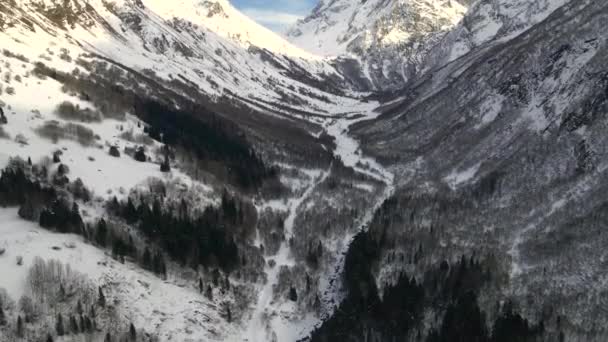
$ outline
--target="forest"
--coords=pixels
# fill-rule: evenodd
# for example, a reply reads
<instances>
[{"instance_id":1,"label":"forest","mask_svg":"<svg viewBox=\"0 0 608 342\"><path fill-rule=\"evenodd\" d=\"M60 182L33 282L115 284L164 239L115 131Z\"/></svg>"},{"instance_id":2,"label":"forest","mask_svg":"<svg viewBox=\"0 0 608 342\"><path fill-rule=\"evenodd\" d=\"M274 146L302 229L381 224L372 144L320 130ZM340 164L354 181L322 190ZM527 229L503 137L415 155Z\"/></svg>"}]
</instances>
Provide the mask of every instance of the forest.
<instances>
[{"instance_id":1,"label":"forest","mask_svg":"<svg viewBox=\"0 0 608 342\"><path fill-rule=\"evenodd\" d=\"M135 111L138 117L148 124L147 131L150 137L171 147L177 148L193 154L199 163L203 162L220 164L228 180L246 189L259 188L264 180L275 177L277 170L266 166L243 136L232 132L240 132L236 126L207 111L199 105L192 104L186 109L176 110L153 100L137 100L135 106ZM206 116L211 118L205 122L199 118Z\"/></svg>"},{"instance_id":2,"label":"forest","mask_svg":"<svg viewBox=\"0 0 608 342\"><path fill-rule=\"evenodd\" d=\"M462 256L458 262L443 261L418 278L402 273L394 284L384 284L383 289L378 288L372 270L379 257L383 243L368 232L361 232L355 237L346 256L343 279L347 293L345 300L335 309L334 314L312 333L311 340L320 342L339 341L412 341L439 342L525 342L544 341L544 325L542 321L536 325L529 322L519 314L511 303L507 302L500 306L496 320L488 321L488 314L481 309L478 303L478 297L483 286L491 280L492 272L473 256ZM425 328L425 319L428 312L434 312L435 323L428 332Z\"/></svg>"},{"instance_id":3,"label":"forest","mask_svg":"<svg viewBox=\"0 0 608 342\"><path fill-rule=\"evenodd\" d=\"M252 224L246 221L243 211L244 203L224 193L221 205L217 208L210 206L206 208L201 215L193 218L189 213L188 204L183 200L177 209L163 204L162 199L156 198L151 205L142 200L137 206L130 198L125 202L120 202L115 198L109 202L107 206L110 213L124 219L127 224L134 226L145 236L165 250L170 256L183 265L190 265L194 267L201 265L206 267L217 266L228 272L233 269L239 264L239 254L235 236L231 233L235 227Z\"/></svg>"},{"instance_id":4,"label":"forest","mask_svg":"<svg viewBox=\"0 0 608 342\"><path fill-rule=\"evenodd\" d=\"M168 93L163 96L139 96L136 88L144 84L159 91L160 89L154 80L139 74L137 80L129 79L122 79L123 83L133 84L135 90L120 85L117 81L123 77L123 70L116 66L105 63L89 64L80 60L83 67L91 69L97 77L93 80L87 77L82 77L79 72L65 73L48 67L42 63L37 63L33 74L40 78L50 77L63 84L64 91L73 93L86 101L92 102L105 117L119 118L118 113L133 113L146 124L146 131L150 137L167 145L174 153L177 158L183 161L192 162L195 169L201 169L214 174L220 181L227 182L244 190L255 191L267 180L276 179L278 169L266 164L254 150L245 133L238 125L203 106L175 93Z\"/></svg>"}]
</instances>

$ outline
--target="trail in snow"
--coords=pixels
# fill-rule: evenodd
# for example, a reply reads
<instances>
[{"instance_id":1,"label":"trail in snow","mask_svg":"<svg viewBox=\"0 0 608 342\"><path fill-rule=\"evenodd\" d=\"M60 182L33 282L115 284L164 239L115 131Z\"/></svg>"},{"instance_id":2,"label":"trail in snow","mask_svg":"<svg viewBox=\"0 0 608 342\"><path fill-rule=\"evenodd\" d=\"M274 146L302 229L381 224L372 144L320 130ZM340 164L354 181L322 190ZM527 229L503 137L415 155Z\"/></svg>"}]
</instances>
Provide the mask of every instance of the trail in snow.
<instances>
[{"instance_id":1,"label":"trail in snow","mask_svg":"<svg viewBox=\"0 0 608 342\"><path fill-rule=\"evenodd\" d=\"M285 239L281 245L279 252L273 256L266 257L266 266L267 282L260 291L257 303L246 330L243 340L251 342L266 342L270 341L291 342L305 338L325 318L331 315L334 305L342 300L342 287L340 279L344 264L344 258L355 233L345 236L342 242L343 247L338 250L336 263L329 267L336 270L330 274L322 275L320 292L324 310L324 317L315 317L311 314L302 321L296 322L289 320L289 313L293 313L296 308L294 303L273 303L274 288L277 284L281 267L294 267L294 260L289 256L290 250L288 242L293 236L294 224L300 206L312 193L330 174L329 170L324 172L320 172L312 177L314 181L300 197L290 200L287 206L289 215L285 221ZM378 113L371 113L366 116L358 116L328 119L323 125L326 132L335 138L336 148L334 153L344 164L358 172L385 184L382 194L377 197L363 217L355 221L356 228L353 232L358 232L367 228L375 213L385 200L394 193L394 175L372 158L364 156L357 141L348 135L349 127L359 121L374 118ZM272 259L277 264L273 267L267 266Z\"/></svg>"},{"instance_id":2,"label":"trail in snow","mask_svg":"<svg viewBox=\"0 0 608 342\"><path fill-rule=\"evenodd\" d=\"M266 264L265 269L267 276L267 280L259 293L255 309L252 315L244 337L244 341L257 342L280 341L292 341L298 332L288 328L286 330L287 323L283 322L280 312L281 308L273 305L273 300L274 288L278 283L279 273L282 267L290 267L294 266L294 261L290 255L289 240L293 237L294 223L298 213L298 209L312 193L318 185L325 181L330 174L330 170L324 171L311 172L313 181L303 194L299 197L290 200L287 205L288 211L288 215L285 220L284 227L285 238L282 242L279 250L276 255L265 257ZM274 262L274 266L270 266L270 262Z\"/></svg>"}]
</instances>

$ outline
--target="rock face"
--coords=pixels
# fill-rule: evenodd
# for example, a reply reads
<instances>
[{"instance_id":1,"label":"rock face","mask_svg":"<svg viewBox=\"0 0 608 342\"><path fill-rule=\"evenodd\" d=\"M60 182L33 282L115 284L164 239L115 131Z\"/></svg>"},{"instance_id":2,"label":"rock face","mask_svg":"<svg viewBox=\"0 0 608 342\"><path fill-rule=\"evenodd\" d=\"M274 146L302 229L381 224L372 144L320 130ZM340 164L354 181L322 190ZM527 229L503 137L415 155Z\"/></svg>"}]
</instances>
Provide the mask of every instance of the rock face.
<instances>
[{"instance_id":1,"label":"rock face","mask_svg":"<svg viewBox=\"0 0 608 342\"><path fill-rule=\"evenodd\" d=\"M464 17L467 3L454 0L410 0L406 1L386 0L354 1L340 0L321 1L309 16L299 22L286 33L291 42L317 54L345 59L354 58L360 65L361 71L369 81L370 88L381 89L396 87L410 80L426 68L421 64L427 51L432 47Z\"/></svg>"}]
</instances>

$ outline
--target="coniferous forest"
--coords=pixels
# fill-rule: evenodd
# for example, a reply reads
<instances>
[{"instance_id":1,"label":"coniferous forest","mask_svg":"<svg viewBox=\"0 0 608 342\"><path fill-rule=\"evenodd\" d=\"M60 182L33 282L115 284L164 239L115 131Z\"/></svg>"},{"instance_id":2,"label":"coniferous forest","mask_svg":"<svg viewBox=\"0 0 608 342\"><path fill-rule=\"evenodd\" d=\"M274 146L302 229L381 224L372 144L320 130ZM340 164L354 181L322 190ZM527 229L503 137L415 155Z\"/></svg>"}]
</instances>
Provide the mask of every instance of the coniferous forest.
<instances>
[{"instance_id":1,"label":"coniferous forest","mask_svg":"<svg viewBox=\"0 0 608 342\"><path fill-rule=\"evenodd\" d=\"M502 305L494 322L488 322L487 313L482 311L477 302L480 288L491 278L491 270L485 269L479 261L463 256L458 262L452 263L445 261L427 273L420 280L402 273L395 284L385 284L381 296L371 270L372 265L378 256L379 244L367 233L360 233L353 241L346 258L344 275L347 297L336 309L334 315L322 324L311 336L312 341L324 342L335 341L408 341L443 342L528 342L543 341L544 326L542 322L536 325L530 323L514 310L509 303ZM435 312L439 314L437 322L424 337L426 312Z\"/></svg>"}]
</instances>

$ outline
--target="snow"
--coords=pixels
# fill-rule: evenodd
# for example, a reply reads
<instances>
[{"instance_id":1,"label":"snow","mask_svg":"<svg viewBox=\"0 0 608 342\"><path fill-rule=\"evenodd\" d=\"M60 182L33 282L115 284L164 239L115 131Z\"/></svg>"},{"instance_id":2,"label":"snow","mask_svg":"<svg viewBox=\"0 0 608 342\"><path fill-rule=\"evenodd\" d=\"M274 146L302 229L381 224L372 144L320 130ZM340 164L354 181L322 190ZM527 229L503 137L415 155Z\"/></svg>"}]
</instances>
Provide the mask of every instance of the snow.
<instances>
[{"instance_id":1,"label":"snow","mask_svg":"<svg viewBox=\"0 0 608 342\"><path fill-rule=\"evenodd\" d=\"M495 40L505 42L518 36L524 32L530 27L546 19L556 10L571 0L539 0L535 1L523 0L497 0L492 2L480 1L473 4L468 12L469 20L458 25L454 30L457 36L451 45L448 61L453 61L469 52L473 48Z\"/></svg>"},{"instance_id":2,"label":"snow","mask_svg":"<svg viewBox=\"0 0 608 342\"><path fill-rule=\"evenodd\" d=\"M460 185L474 178L481 164L482 163L478 163L464 170L460 171L455 170L447 176L444 179L452 189L456 189Z\"/></svg>"},{"instance_id":3,"label":"snow","mask_svg":"<svg viewBox=\"0 0 608 342\"><path fill-rule=\"evenodd\" d=\"M523 122L528 125L530 129L538 132L542 131L549 126L550 123L546 116L544 109L544 106L536 96L534 96L527 108L523 110L522 115Z\"/></svg>"},{"instance_id":4,"label":"snow","mask_svg":"<svg viewBox=\"0 0 608 342\"><path fill-rule=\"evenodd\" d=\"M89 147L72 140L61 140L54 142L39 135L36 130L51 120L64 124L69 122L56 115L55 110L60 103L68 101L83 108L91 108L90 104L61 91L61 85L56 81L49 78L42 80L30 75L28 68L12 67L11 74L23 76L21 82L12 81L9 85L15 88L15 95L3 96L2 100L6 106L4 110L9 123L2 126L12 139L0 139L0 168L5 168L10 157L20 156L24 159L31 158L35 164L45 158L50 158L55 151L62 150L61 162L70 167L68 176L72 181L80 177L88 189L98 196L109 198L113 196L120 198L128 194L129 190L154 177L168 182L181 183L188 187L199 186L204 190L211 190L208 186L198 182L193 182L191 178L175 167L168 173L162 173L158 164L147 162L142 164L123 153L120 158L111 157L108 152L110 145L117 146L122 153L125 147L135 148L139 145L119 137L123 132L132 131L134 135L143 134L143 127L138 127L139 119L127 114L125 121L105 118L100 122L86 123L74 122L89 129L100 137ZM15 141L16 135L23 135L27 140L27 144L23 145ZM147 148L149 151L159 147L161 143L155 143Z\"/></svg>"},{"instance_id":5,"label":"snow","mask_svg":"<svg viewBox=\"0 0 608 342\"><path fill-rule=\"evenodd\" d=\"M198 85L201 92L212 98L239 96L250 101L249 106L267 111L265 107L290 115L295 112L275 105L284 102L284 93L304 100L292 106L322 114L359 106L361 102L350 96L331 96L286 74L283 68L290 68L295 63L298 67L311 73L311 77L321 80L328 75L341 78L329 61L295 47L274 33L262 27L240 13L225 1L219 1L225 15L217 14L208 18L206 1L196 2L182 1L185 6L179 7L165 1L150 0L144 2L145 8L139 8L124 0L114 1L119 15L141 17L141 29L131 29L106 7L101 0L89 1L108 26L100 24L85 28L78 25L66 31L59 31L44 19L33 22L41 28L34 31L18 26L0 32L0 45L9 47L10 51L24 55L34 62L38 61L62 71L70 72L76 65L62 60L56 56L61 48L68 50L74 60L78 57L91 60L83 54L94 53L141 72L145 70L152 71L162 80L170 81L179 77ZM266 50L280 67L267 62L265 58L249 48L255 45ZM318 96L301 95L300 88ZM182 53L178 46L186 46L189 54ZM33 7L29 0L24 2L23 8ZM159 41L164 41L164 47L157 47ZM329 103L320 99L328 97ZM49 51L54 52L55 56L49 56Z\"/></svg>"},{"instance_id":6,"label":"snow","mask_svg":"<svg viewBox=\"0 0 608 342\"><path fill-rule=\"evenodd\" d=\"M25 284L28 268L37 256L47 260L54 259L70 265L72 269L86 275L89 279L106 288L106 296L118 303L120 309L137 327L159 334L161 341L173 340L182 341L221 340L221 336L234 335L234 328L225 323L213 310L204 309L214 304L209 302L192 286L183 286L171 280L165 281L129 262L122 264L114 260L99 249L84 242L81 237L69 234L56 234L40 228L35 224L21 220L17 215L17 209L0 209L0 246L6 249L4 255L0 256L0 268L2 272L0 279L0 288L5 288L10 296L16 300L27 291ZM23 265L19 267L16 263L16 256L23 256ZM219 335L214 337L212 330Z\"/></svg>"},{"instance_id":7,"label":"snow","mask_svg":"<svg viewBox=\"0 0 608 342\"><path fill-rule=\"evenodd\" d=\"M365 157L362 152L357 141L348 135L348 130L349 126L357 122L370 119L377 117L378 113L372 113L368 116L363 115L344 118L332 119L326 122L325 127L327 134L335 138L336 148L334 152L340 159L345 166L353 168L358 172L380 181L393 184L393 175L387 171L378 163L373 158Z\"/></svg>"},{"instance_id":8,"label":"snow","mask_svg":"<svg viewBox=\"0 0 608 342\"><path fill-rule=\"evenodd\" d=\"M491 123L495 120L502 109L505 100L504 96L496 94L491 95L487 96L481 106L481 118L480 122L474 127L477 129L482 128L482 127Z\"/></svg>"},{"instance_id":9,"label":"snow","mask_svg":"<svg viewBox=\"0 0 608 342\"><path fill-rule=\"evenodd\" d=\"M291 303L273 303L274 288L277 284L280 271L282 267L294 267L294 261L290 255L289 240L293 237L294 223L300 207L311 195L319 184L323 183L329 175L330 171L311 170L307 172L312 182L301 196L289 200L287 206L288 215L284 223L285 237L276 255L265 257L265 272L267 276L267 281L259 291L258 299L244 335L244 340L252 342L279 341L296 341L302 332L308 333L306 329L297 329L293 322L286 319L286 312L292 312L297 308ZM307 319L296 324L306 326ZM274 267L269 266L271 261L275 263Z\"/></svg>"},{"instance_id":10,"label":"snow","mask_svg":"<svg viewBox=\"0 0 608 342\"><path fill-rule=\"evenodd\" d=\"M437 27L436 23L445 23L444 27L438 27L439 30L446 30L458 24L467 9L458 2L445 0L422 0L394 1L372 0L362 2L343 0L335 1L322 1L309 17L299 21L288 31L287 36L291 42L315 54L330 57L342 56L351 54L351 44L359 45L365 51L377 41L385 46L396 45L406 43L413 37L422 33L421 31L431 26ZM433 23L420 27L416 26L417 21L423 21ZM379 32L375 32L378 27L384 28Z\"/></svg>"},{"instance_id":11,"label":"snow","mask_svg":"<svg viewBox=\"0 0 608 342\"><path fill-rule=\"evenodd\" d=\"M313 60L321 60L322 58L296 47L274 32L258 24L232 6L228 0L199 1L183 0L172 1L156 0L148 0L144 3L152 10L166 19L174 17L188 20L196 24L204 26L220 36L234 41L242 45L246 48L252 45L262 47L271 51L289 56ZM212 15L211 10L215 2L222 9L220 13Z\"/></svg>"}]
</instances>

